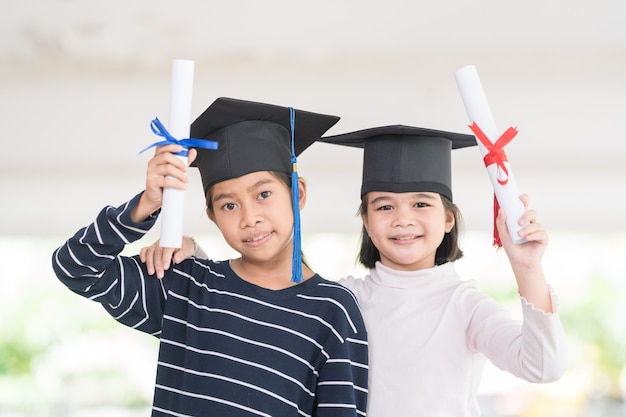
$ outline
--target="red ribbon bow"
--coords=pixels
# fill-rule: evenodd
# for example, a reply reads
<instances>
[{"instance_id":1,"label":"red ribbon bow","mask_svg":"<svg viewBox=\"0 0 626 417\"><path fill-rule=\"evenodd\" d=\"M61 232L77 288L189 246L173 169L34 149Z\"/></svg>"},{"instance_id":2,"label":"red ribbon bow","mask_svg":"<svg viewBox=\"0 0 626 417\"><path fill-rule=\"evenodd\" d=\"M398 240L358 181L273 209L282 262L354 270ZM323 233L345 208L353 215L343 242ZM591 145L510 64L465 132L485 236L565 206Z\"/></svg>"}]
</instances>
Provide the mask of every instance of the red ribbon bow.
<instances>
[{"instance_id":1,"label":"red ribbon bow","mask_svg":"<svg viewBox=\"0 0 626 417\"><path fill-rule=\"evenodd\" d=\"M506 185L508 182L508 171L504 163L508 161L504 148L516 135L519 132L513 127L509 127L493 144L489 139L475 122L469 127L482 144L484 145L488 152L483 159L486 167L496 163L498 171L497 180L502 185ZM505 176L502 180L499 175L502 171Z\"/></svg>"},{"instance_id":2,"label":"red ribbon bow","mask_svg":"<svg viewBox=\"0 0 626 417\"><path fill-rule=\"evenodd\" d=\"M496 163L497 169L496 179L500 185L506 185L508 182L509 174L505 164L508 160L504 148L516 135L518 132L516 128L510 126L493 144L475 122L469 126L472 131L478 140L484 145L488 152L483 159L486 167ZM494 195L494 246L501 247L502 245L495 221L500 208L497 198ZM504 174L504 178L501 178L500 172Z\"/></svg>"}]
</instances>

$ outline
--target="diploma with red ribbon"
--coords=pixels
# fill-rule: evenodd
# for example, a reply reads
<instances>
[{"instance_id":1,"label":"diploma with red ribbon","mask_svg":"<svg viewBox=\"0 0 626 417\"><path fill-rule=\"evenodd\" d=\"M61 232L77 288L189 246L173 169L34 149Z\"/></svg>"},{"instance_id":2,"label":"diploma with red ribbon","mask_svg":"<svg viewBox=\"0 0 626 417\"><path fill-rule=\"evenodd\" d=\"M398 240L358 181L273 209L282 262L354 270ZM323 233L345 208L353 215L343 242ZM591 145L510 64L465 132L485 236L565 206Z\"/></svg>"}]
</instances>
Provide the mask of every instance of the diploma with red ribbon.
<instances>
[{"instance_id":1,"label":"diploma with red ribbon","mask_svg":"<svg viewBox=\"0 0 626 417\"><path fill-rule=\"evenodd\" d=\"M513 243L522 243L526 241L517 234L521 227L518 222L525 210L507 157L504 148L517 134L517 129L511 126L501 135L499 134L494 121L479 78L475 66L467 66L455 71L455 78L471 123L470 127L476 138L495 193L494 202L494 246L501 247L501 241L495 225L495 218L500 207L504 210L507 218L506 224Z\"/></svg>"}]
</instances>

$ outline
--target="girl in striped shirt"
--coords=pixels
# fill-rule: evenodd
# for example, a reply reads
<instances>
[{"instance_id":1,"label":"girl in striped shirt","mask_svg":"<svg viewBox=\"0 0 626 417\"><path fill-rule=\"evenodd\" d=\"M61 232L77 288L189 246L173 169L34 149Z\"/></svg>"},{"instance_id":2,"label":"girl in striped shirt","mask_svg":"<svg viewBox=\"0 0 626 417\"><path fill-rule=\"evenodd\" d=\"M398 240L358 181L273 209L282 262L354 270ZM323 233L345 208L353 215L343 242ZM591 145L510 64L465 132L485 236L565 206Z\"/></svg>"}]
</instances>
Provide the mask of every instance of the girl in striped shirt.
<instances>
[{"instance_id":1,"label":"girl in striped shirt","mask_svg":"<svg viewBox=\"0 0 626 417\"><path fill-rule=\"evenodd\" d=\"M152 416L364 416L367 398L368 350L364 324L354 295L344 287L315 274L300 260L298 215L306 200L306 183L295 174L295 157L338 121L336 117L247 101L219 98L191 126L191 137L218 141L218 150L190 149L188 158L200 170L209 218L216 224L227 242L242 256L223 261L190 258L168 269L158 280L137 257L119 256L125 245L142 237L154 225L160 210L164 187L187 188L186 165L171 154L182 150L177 144L158 147L148 165L145 190L119 207L105 207L91 225L81 229L53 253L52 264L57 277L72 291L100 303L117 321L159 338L159 350Z\"/></svg>"}]
</instances>

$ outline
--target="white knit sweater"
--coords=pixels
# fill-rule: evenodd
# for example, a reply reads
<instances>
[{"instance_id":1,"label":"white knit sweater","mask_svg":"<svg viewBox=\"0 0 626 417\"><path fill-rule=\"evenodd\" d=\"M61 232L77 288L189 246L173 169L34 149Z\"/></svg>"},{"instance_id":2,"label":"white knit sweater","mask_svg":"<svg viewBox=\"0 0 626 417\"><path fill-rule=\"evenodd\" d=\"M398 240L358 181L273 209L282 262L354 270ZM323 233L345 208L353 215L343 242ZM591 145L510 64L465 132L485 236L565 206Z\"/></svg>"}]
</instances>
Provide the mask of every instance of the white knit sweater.
<instances>
[{"instance_id":1,"label":"white knit sweater","mask_svg":"<svg viewBox=\"0 0 626 417\"><path fill-rule=\"evenodd\" d=\"M339 281L356 293L364 317L369 340L369 388L368 417L451 416L480 416L476 396L486 358L498 367L530 382L548 382L556 380L564 373L567 363L566 339L557 313L546 314L522 298L523 323L512 319L509 313L494 300L477 288L475 281L461 280L451 263L429 269L409 272L393 270L378 263L365 279L347 278ZM552 292L552 301L556 313L557 309L557 297Z\"/></svg>"}]
</instances>

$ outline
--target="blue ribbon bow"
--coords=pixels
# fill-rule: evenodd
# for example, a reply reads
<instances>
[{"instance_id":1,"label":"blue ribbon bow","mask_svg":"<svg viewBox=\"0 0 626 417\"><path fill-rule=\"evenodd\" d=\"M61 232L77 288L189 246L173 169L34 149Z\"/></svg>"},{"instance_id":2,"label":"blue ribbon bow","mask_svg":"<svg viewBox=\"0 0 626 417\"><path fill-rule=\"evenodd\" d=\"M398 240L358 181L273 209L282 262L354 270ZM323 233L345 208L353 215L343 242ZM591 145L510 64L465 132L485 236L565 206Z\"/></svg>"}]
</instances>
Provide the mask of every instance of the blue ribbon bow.
<instances>
[{"instance_id":1,"label":"blue ribbon bow","mask_svg":"<svg viewBox=\"0 0 626 417\"><path fill-rule=\"evenodd\" d=\"M174 144L181 145L184 149L179 152L173 154L175 155L187 157L189 148L195 147L212 150L218 149L218 142L210 140L196 139L193 138L177 139L172 136L163 125L157 117L151 123L151 130L157 135L165 138L165 140L156 142L150 145L139 152L139 154L153 147Z\"/></svg>"}]
</instances>

